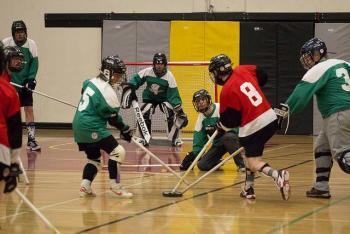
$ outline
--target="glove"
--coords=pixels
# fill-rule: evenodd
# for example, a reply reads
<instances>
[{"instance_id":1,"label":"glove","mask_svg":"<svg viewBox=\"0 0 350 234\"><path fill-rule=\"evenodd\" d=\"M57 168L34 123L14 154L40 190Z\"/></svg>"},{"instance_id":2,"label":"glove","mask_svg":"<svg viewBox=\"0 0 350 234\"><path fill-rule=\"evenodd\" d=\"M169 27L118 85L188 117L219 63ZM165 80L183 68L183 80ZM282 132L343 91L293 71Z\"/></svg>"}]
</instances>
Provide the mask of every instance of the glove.
<instances>
[{"instance_id":1,"label":"glove","mask_svg":"<svg viewBox=\"0 0 350 234\"><path fill-rule=\"evenodd\" d=\"M28 79L24 81L23 87L29 91L32 90L34 90L36 86L36 80L32 79Z\"/></svg>"},{"instance_id":2,"label":"glove","mask_svg":"<svg viewBox=\"0 0 350 234\"><path fill-rule=\"evenodd\" d=\"M180 106L174 108L175 113L175 117L174 124L176 127L176 128L181 129L187 126L188 124L188 118L186 114L184 112L181 105L178 105Z\"/></svg>"},{"instance_id":3,"label":"glove","mask_svg":"<svg viewBox=\"0 0 350 234\"><path fill-rule=\"evenodd\" d=\"M133 100L138 101L134 88L128 84L124 84L123 86L121 102L121 105L123 109L127 109L131 107L132 103Z\"/></svg>"},{"instance_id":4,"label":"glove","mask_svg":"<svg viewBox=\"0 0 350 234\"><path fill-rule=\"evenodd\" d=\"M283 120L289 116L289 106L287 104L281 103L278 108L274 108L274 110L277 116L277 129L281 130L282 126Z\"/></svg>"},{"instance_id":5,"label":"glove","mask_svg":"<svg viewBox=\"0 0 350 234\"><path fill-rule=\"evenodd\" d=\"M196 155L192 152L188 152L183 160L180 165L180 170L183 171L187 170L195 159L196 157Z\"/></svg>"},{"instance_id":6,"label":"glove","mask_svg":"<svg viewBox=\"0 0 350 234\"><path fill-rule=\"evenodd\" d=\"M13 191L17 186L17 182L19 174L23 173L22 172L19 167L19 164L15 163L12 163L10 166L10 171L9 175L5 178L5 186L4 193L9 193Z\"/></svg>"},{"instance_id":7,"label":"glove","mask_svg":"<svg viewBox=\"0 0 350 234\"><path fill-rule=\"evenodd\" d=\"M215 128L218 132L217 136L215 137L218 138L222 136L226 133L226 131L223 127L222 123L221 123L219 120L216 124Z\"/></svg>"},{"instance_id":8,"label":"glove","mask_svg":"<svg viewBox=\"0 0 350 234\"><path fill-rule=\"evenodd\" d=\"M132 138L132 131L128 125L124 125L126 126L122 129L124 130L121 130L120 134L120 138L123 140L128 141L126 142L130 142Z\"/></svg>"},{"instance_id":9,"label":"glove","mask_svg":"<svg viewBox=\"0 0 350 234\"><path fill-rule=\"evenodd\" d=\"M216 130L216 126L214 125L215 126L211 125L207 125L209 126L205 126L205 130L206 134L211 136L215 131Z\"/></svg>"}]
</instances>

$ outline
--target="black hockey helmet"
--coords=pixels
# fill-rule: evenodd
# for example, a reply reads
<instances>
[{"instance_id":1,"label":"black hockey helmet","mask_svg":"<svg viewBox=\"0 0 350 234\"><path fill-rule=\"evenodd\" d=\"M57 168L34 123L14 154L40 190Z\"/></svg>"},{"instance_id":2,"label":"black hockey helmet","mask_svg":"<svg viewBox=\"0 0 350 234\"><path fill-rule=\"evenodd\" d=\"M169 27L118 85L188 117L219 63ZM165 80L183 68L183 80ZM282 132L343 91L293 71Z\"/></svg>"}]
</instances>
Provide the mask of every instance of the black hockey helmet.
<instances>
[{"instance_id":1,"label":"black hockey helmet","mask_svg":"<svg viewBox=\"0 0 350 234\"><path fill-rule=\"evenodd\" d=\"M16 44L16 45L20 46L24 44L26 42L27 36L27 29L26 25L23 20L18 20L20 21L14 21L12 24L11 30L12 32L12 36ZM24 39L19 41L17 39L16 41L15 32L17 32L18 31L24 31L26 35Z\"/></svg>"},{"instance_id":2,"label":"black hockey helmet","mask_svg":"<svg viewBox=\"0 0 350 234\"><path fill-rule=\"evenodd\" d=\"M208 67L211 80L215 83L219 85L223 85L224 84L226 80L222 80L233 72L231 60L227 55L223 54L219 54L219 55L213 57L210 61L209 68Z\"/></svg>"},{"instance_id":3,"label":"black hockey helmet","mask_svg":"<svg viewBox=\"0 0 350 234\"><path fill-rule=\"evenodd\" d=\"M153 70L156 76L161 77L166 74L167 70L167 59L165 54L163 53L156 53L153 57ZM164 66L160 68L156 67L156 64L163 64Z\"/></svg>"},{"instance_id":4,"label":"black hockey helmet","mask_svg":"<svg viewBox=\"0 0 350 234\"><path fill-rule=\"evenodd\" d=\"M212 101L211 96L207 90L203 89L196 91L193 95L192 102L194 107L197 112L204 113L208 110L212 103ZM206 99L207 101L207 106L200 108L200 106L198 106L199 102L202 99Z\"/></svg>"},{"instance_id":5,"label":"black hockey helmet","mask_svg":"<svg viewBox=\"0 0 350 234\"><path fill-rule=\"evenodd\" d=\"M126 66L124 62L116 55L114 56L108 56L103 59L101 65L101 72L108 82L110 79L115 73L125 75L126 73Z\"/></svg>"},{"instance_id":6,"label":"black hockey helmet","mask_svg":"<svg viewBox=\"0 0 350 234\"><path fill-rule=\"evenodd\" d=\"M8 69L12 72L18 72L22 70L23 69L24 55L23 53L18 46L8 46L4 48L5 63L8 67ZM23 61L17 66L13 66L11 62L11 60L14 58L19 58Z\"/></svg>"},{"instance_id":7,"label":"black hockey helmet","mask_svg":"<svg viewBox=\"0 0 350 234\"><path fill-rule=\"evenodd\" d=\"M300 61L303 67L307 70L308 70L318 63L321 59L327 56L327 48L325 43L320 39L315 37L311 39L304 43L300 50ZM315 52L319 52L320 58L318 61L314 61L314 56Z\"/></svg>"}]
</instances>

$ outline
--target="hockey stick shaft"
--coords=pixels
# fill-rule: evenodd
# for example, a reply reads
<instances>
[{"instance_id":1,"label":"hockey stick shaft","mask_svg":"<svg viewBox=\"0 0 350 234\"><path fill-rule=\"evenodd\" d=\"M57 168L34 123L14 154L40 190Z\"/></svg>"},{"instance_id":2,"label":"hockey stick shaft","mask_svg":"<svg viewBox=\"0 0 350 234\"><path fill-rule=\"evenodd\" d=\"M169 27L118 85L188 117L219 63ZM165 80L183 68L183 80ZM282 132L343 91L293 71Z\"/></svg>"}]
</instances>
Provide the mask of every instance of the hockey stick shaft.
<instances>
[{"instance_id":1,"label":"hockey stick shaft","mask_svg":"<svg viewBox=\"0 0 350 234\"><path fill-rule=\"evenodd\" d=\"M52 225L52 224L37 208L30 202L26 196L24 196L16 187L15 191L20 198L33 210L46 225L56 233L60 233L56 228L56 227Z\"/></svg>"},{"instance_id":2,"label":"hockey stick shaft","mask_svg":"<svg viewBox=\"0 0 350 234\"><path fill-rule=\"evenodd\" d=\"M76 108L78 107L74 105L65 101L51 96L46 94L39 91L34 90L27 88L28 91L29 89L29 91L45 97L56 101L67 105L72 107ZM25 87L12 82L9 82L14 86L15 86L19 88L25 88Z\"/></svg>"},{"instance_id":3,"label":"hockey stick shaft","mask_svg":"<svg viewBox=\"0 0 350 234\"><path fill-rule=\"evenodd\" d=\"M241 147L233 153L228 157L223 160L218 164L210 170L208 171L191 184L182 191L182 195L183 194L206 177L210 175L211 173L215 171L230 159L232 158L241 152L241 151L245 148Z\"/></svg>"},{"instance_id":4,"label":"hockey stick shaft","mask_svg":"<svg viewBox=\"0 0 350 234\"><path fill-rule=\"evenodd\" d=\"M136 140L133 138L132 137L132 141L139 147L144 151L158 162L169 171L173 174L180 179L181 179L180 175L177 173L171 168L163 162L160 158L155 155L149 150ZM189 184L187 181L184 183Z\"/></svg>"},{"instance_id":5,"label":"hockey stick shaft","mask_svg":"<svg viewBox=\"0 0 350 234\"><path fill-rule=\"evenodd\" d=\"M176 185L173 189L172 192L175 192L184 180L185 178L196 164L200 158L204 153L209 145L211 144L218 133L218 130L216 130L209 139L205 145L196 157L195 159L185 173L180 179Z\"/></svg>"},{"instance_id":6,"label":"hockey stick shaft","mask_svg":"<svg viewBox=\"0 0 350 234\"><path fill-rule=\"evenodd\" d=\"M148 144L150 142L151 136L146 124L145 120L144 119L140 108L137 101L135 100L132 101L132 106L134 110L136 116L137 122L138 122L141 133Z\"/></svg>"},{"instance_id":7,"label":"hockey stick shaft","mask_svg":"<svg viewBox=\"0 0 350 234\"><path fill-rule=\"evenodd\" d=\"M20 157L18 157L19 166L22 171L24 179L26 184L29 184L30 183L25 169L23 165L22 161Z\"/></svg>"}]
</instances>

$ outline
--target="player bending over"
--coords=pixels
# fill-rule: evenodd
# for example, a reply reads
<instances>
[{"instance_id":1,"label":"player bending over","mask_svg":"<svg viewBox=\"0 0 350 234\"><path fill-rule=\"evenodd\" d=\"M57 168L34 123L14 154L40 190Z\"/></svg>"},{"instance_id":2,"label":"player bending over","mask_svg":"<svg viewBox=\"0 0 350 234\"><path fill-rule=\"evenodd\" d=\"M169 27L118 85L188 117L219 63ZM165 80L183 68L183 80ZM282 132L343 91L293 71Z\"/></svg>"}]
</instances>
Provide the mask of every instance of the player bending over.
<instances>
[{"instance_id":1,"label":"player bending over","mask_svg":"<svg viewBox=\"0 0 350 234\"><path fill-rule=\"evenodd\" d=\"M126 67L123 61L118 56L109 56L103 59L100 73L97 77L87 80L83 83L82 94L79 105L74 117L73 124L74 138L78 145L80 151L84 151L87 157L87 162L84 168L80 190L80 197L95 196L94 192L92 191L91 184L101 166L101 150L103 150L109 155L108 166L110 189L113 194L117 197L130 198L134 195L121 186L120 181L120 170L119 165L124 161L126 154L124 147L118 143L107 128L107 122L121 131L121 138L129 142L132 137L130 127L123 123L122 119L118 114L120 108L120 104L113 86L116 85L125 78Z\"/></svg>"}]
</instances>

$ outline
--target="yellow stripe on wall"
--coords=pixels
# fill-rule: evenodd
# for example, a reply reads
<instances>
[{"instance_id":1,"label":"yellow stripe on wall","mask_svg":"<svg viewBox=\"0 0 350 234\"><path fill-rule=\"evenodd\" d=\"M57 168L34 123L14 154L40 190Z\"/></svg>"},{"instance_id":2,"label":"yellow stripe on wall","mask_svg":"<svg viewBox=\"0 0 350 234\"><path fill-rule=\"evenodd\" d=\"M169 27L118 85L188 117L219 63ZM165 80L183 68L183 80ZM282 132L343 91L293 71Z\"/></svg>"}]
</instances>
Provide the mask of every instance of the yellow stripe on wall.
<instances>
[{"instance_id":1,"label":"yellow stripe on wall","mask_svg":"<svg viewBox=\"0 0 350 234\"><path fill-rule=\"evenodd\" d=\"M170 61L209 61L211 57L223 53L228 54L236 66L239 62L239 22L233 22L219 21L215 22L199 21L172 21L170 33ZM192 103L192 96L195 91L205 88L210 92L214 102L214 85L209 78L207 66L199 66L181 67L171 66L170 70L174 73L183 103L184 109L189 118L189 125L183 130L188 131L193 131L198 114L194 109Z\"/></svg>"}]
</instances>

